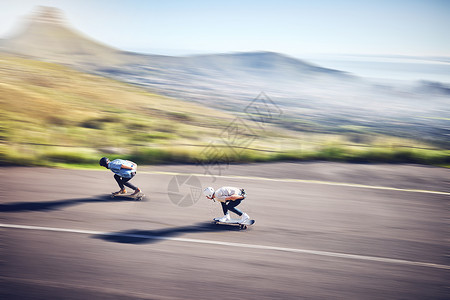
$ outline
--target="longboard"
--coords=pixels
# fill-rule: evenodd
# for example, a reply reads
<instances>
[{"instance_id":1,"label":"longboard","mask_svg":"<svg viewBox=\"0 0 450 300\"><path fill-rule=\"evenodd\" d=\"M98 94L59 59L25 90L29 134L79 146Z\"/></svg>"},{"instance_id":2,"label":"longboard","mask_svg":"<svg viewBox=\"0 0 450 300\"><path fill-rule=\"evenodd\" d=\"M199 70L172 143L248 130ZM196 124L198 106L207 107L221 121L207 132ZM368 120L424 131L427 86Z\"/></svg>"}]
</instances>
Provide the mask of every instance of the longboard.
<instances>
[{"instance_id":1,"label":"longboard","mask_svg":"<svg viewBox=\"0 0 450 300\"><path fill-rule=\"evenodd\" d=\"M224 221L222 222L215 219L213 219L213 223L215 224L222 225L234 225L234 226L238 225L240 228L241 229L247 229L247 228L255 223L255 220L247 220L243 222L240 221L240 219L232 219L228 221Z\"/></svg>"},{"instance_id":2,"label":"longboard","mask_svg":"<svg viewBox=\"0 0 450 300\"><path fill-rule=\"evenodd\" d=\"M146 196L141 192L133 196L130 194L111 194L111 198L131 199L138 200L136 201L140 201Z\"/></svg>"}]
</instances>

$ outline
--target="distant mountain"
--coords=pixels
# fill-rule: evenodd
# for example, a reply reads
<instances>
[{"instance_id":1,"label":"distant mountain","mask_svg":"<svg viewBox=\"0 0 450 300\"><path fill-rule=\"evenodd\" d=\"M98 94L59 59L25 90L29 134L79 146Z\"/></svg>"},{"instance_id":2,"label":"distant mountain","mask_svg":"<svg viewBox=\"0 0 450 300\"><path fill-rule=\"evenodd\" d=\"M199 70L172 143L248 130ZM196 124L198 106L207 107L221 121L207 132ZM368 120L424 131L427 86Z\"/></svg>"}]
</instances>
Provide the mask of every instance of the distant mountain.
<instances>
[{"instance_id":1,"label":"distant mountain","mask_svg":"<svg viewBox=\"0 0 450 300\"><path fill-rule=\"evenodd\" d=\"M2 50L13 53L50 61L69 64L88 65L92 64L96 65L119 64L123 63L126 59L127 55L122 51L113 48L91 39L71 28L60 10L50 7L38 7L34 14L23 20L15 34L11 37L3 40L0 45Z\"/></svg>"},{"instance_id":2,"label":"distant mountain","mask_svg":"<svg viewBox=\"0 0 450 300\"><path fill-rule=\"evenodd\" d=\"M154 55L136 55L139 63L129 63L125 65L111 65L88 70L94 73L139 85L151 89L163 94L187 100L198 102L222 109L233 110L243 106L242 101L247 102L252 100L263 91L274 96L286 98L296 97L305 90L304 85L313 86L327 82L340 86L357 81L357 78L346 73L313 65L303 61L277 53L269 52L248 52L244 53L212 54L183 57L177 57Z\"/></svg>"},{"instance_id":3,"label":"distant mountain","mask_svg":"<svg viewBox=\"0 0 450 300\"><path fill-rule=\"evenodd\" d=\"M418 93L431 94L446 95L450 95L450 86L439 82L426 81L422 81L416 86L415 91Z\"/></svg>"},{"instance_id":4,"label":"distant mountain","mask_svg":"<svg viewBox=\"0 0 450 300\"><path fill-rule=\"evenodd\" d=\"M208 55L200 55L189 58L190 60L198 65L202 65L206 67L214 65L217 69L225 66L232 69L238 69L255 72L262 71L273 74L282 71L287 75L308 76L326 73L336 75L343 75L343 72L316 66L308 63L282 54L271 52L266 52L249 52L228 54Z\"/></svg>"},{"instance_id":5,"label":"distant mountain","mask_svg":"<svg viewBox=\"0 0 450 300\"><path fill-rule=\"evenodd\" d=\"M70 26L64 17L63 12L56 8L42 6L37 8L35 12L20 24L20 28L12 37L2 40L1 47L5 51L37 58L73 64L95 63L94 66L112 66L137 63L146 63L178 68L182 67L186 68L207 69L226 71L228 69L243 71L260 71L275 73L281 69L301 75L323 72L341 73L338 71L322 68L282 55L270 52L243 53L210 55L201 55L190 57L171 57L156 55L144 55L122 51L106 45L87 37Z\"/></svg>"},{"instance_id":6,"label":"distant mountain","mask_svg":"<svg viewBox=\"0 0 450 300\"><path fill-rule=\"evenodd\" d=\"M47 61L66 64L88 72L104 75L125 81L145 86L169 95L197 101L201 101L206 98L217 97L246 98L255 96L268 85L273 85L278 82L296 82L317 77L335 78L339 80L351 78L347 73L316 66L300 60L280 54L271 52L259 52L201 55L185 57L176 57L157 55L147 55L122 51L93 40L85 36L69 26L60 10L49 7L39 7L21 26L17 33L1 43L1 50ZM241 87L247 87L247 91L242 91L235 95Z\"/></svg>"}]
</instances>

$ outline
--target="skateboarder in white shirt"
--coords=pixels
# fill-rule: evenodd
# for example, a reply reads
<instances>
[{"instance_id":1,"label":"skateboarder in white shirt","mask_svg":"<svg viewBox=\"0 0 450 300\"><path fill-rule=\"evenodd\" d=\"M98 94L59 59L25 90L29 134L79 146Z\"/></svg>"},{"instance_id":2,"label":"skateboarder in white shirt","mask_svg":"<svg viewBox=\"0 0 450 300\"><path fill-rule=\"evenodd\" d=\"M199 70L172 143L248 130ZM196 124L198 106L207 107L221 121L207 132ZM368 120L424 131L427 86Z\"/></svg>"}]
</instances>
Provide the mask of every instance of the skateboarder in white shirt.
<instances>
[{"instance_id":1,"label":"skateboarder in white shirt","mask_svg":"<svg viewBox=\"0 0 450 300\"><path fill-rule=\"evenodd\" d=\"M243 221L249 220L249 216L245 213L236 208L246 197L246 193L244 189L240 189L235 187L222 187L215 191L213 187L206 187L203 192L205 196L209 199L213 200L217 200L221 203L224 215L223 217L213 219L220 222L226 222L231 220L230 216L229 211L233 212L241 217L240 222L245 222Z\"/></svg>"}]
</instances>

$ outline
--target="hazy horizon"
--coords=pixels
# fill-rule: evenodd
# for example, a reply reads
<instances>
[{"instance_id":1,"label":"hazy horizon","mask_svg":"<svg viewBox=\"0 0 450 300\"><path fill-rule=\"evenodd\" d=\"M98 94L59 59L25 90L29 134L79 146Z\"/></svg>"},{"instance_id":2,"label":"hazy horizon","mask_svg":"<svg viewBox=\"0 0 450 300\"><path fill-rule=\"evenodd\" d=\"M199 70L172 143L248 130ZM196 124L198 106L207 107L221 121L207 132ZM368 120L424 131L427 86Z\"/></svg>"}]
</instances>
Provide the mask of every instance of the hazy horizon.
<instances>
[{"instance_id":1,"label":"hazy horizon","mask_svg":"<svg viewBox=\"0 0 450 300\"><path fill-rule=\"evenodd\" d=\"M70 24L85 34L114 47L129 51L149 49L163 49L180 52L201 53L234 52L263 50L283 53L293 56L313 54L383 55L418 56L450 56L450 42L447 37L447 28L450 28L450 21L447 17L450 10L450 3L443 1L361 1L347 0L338 2L323 0L313 2L305 1L230 1L226 3L203 1L173 2L145 1L132 0L127 2L117 1L26 0L18 2L0 1L0 37L5 38L13 31L19 19L33 12L37 6L52 6L62 10Z\"/></svg>"},{"instance_id":2,"label":"hazy horizon","mask_svg":"<svg viewBox=\"0 0 450 300\"><path fill-rule=\"evenodd\" d=\"M101 1L29 0L18 3L10 3L0 11L0 38L7 38L16 30L23 18L33 13L38 6L51 6L62 10L69 24L86 35L98 41L121 50L149 54L180 56L237 52L268 51L281 53L326 67L345 71L362 77L408 81L413 80L424 80L450 82L450 44L446 38L446 28L450 27L450 21L442 16L450 10L450 6L442 1L403 1L371 3L347 0L338 4L328 1L319 1L313 4L302 1L262 2L245 1L241 4L233 1L223 5L199 1L186 3L166 4L150 1L131 1L124 5L119 1ZM444 62L435 60L435 57L443 57ZM5 2L0 2L0 7L5 6ZM394 27L389 29L386 23Z\"/></svg>"}]
</instances>

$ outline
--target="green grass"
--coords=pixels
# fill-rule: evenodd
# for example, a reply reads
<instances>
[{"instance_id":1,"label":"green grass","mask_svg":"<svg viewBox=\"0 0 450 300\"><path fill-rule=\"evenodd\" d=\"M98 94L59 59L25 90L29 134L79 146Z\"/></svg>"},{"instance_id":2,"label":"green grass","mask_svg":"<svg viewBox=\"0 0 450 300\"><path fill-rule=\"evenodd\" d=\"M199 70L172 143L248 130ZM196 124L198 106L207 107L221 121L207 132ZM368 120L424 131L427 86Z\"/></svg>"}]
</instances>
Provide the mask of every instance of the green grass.
<instances>
[{"instance_id":1,"label":"green grass","mask_svg":"<svg viewBox=\"0 0 450 300\"><path fill-rule=\"evenodd\" d=\"M139 164L152 164L181 163L194 164L201 163L205 164L228 163L266 162L281 161L325 161L359 163L408 163L432 165L445 167L450 165L450 150L435 150L392 148L380 148L354 149L349 147L333 146L324 146L316 150L308 150L304 151L294 150L282 152L270 152L245 149L238 151L232 148L225 147L220 149L220 155L205 155L203 147L175 147L171 146L154 148L144 147L137 147L128 153L120 154L109 154L90 148L71 148L36 146L6 147L0 144L0 165L15 165L65 167L73 166L79 168L99 168L98 161L104 155L111 159L120 158L131 160Z\"/></svg>"},{"instance_id":2,"label":"green grass","mask_svg":"<svg viewBox=\"0 0 450 300\"><path fill-rule=\"evenodd\" d=\"M403 148L369 148L362 150L356 150L349 147L331 146L326 146L317 151L295 152L290 152L282 154L277 159L290 160L318 160L344 162L359 163L391 163L395 164L402 163L410 163L443 166L450 163L450 150L407 149Z\"/></svg>"}]
</instances>

